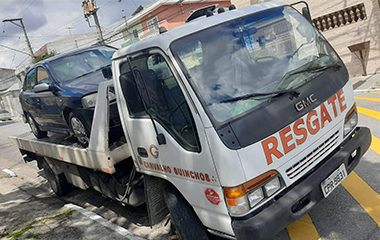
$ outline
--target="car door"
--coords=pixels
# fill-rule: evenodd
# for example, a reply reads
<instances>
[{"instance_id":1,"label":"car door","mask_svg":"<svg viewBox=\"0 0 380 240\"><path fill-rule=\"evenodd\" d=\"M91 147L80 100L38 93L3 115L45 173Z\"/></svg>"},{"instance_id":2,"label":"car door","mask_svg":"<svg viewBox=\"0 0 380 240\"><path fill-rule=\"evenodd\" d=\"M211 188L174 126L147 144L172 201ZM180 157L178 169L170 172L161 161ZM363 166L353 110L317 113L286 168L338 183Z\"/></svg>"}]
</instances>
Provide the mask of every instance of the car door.
<instances>
[{"instance_id":1,"label":"car door","mask_svg":"<svg viewBox=\"0 0 380 240\"><path fill-rule=\"evenodd\" d=\"M61 116L62 115L59 107L57 103L57 95L58 89L55 88L51 77L48 73L44 67L40 66L36 68L37 77L36 75L37 80L36 85L34 89L41 84L46 84L50 86L50 88L44 91L35 91L36 102L38 106L39 112L39 121L45 123L40 125L46 126L50 128L58 128L67 126L65 122Z\"/></svg>"},{"instance_id":2,"label":"car door","mask_svg":"<svg viewBox=\"0 0 380 240\"><path fill-rule=\"evenodd\" d=\"M31 116L38 124L40 124L39 119L40 119L39 115L40 111L39 110L39 106L37 103L37 98L35 93L33 89L36 84L36 72L35 68L32 68L27 74L24 81L22 94L20 94L20 99L23 110L25 112Z\"/></svg>"}]
</instances>

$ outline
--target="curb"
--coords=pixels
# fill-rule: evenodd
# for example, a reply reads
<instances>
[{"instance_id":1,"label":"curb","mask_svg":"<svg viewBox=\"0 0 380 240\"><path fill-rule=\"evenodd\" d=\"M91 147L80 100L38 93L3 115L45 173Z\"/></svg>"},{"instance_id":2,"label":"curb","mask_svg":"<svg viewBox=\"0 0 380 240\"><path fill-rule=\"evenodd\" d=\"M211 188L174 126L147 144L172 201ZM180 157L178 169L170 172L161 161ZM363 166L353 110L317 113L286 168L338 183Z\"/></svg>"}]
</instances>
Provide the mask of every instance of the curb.
<instances>
[{"instance_id":1,"label":"curb","mask_svg":"<svg viewBox=\"0 0 380 240\"><path fill-rule=\"evenodd\" d=\"M375 88L377 89L358 89L354 90L354 93L360 93L375 92L379 92L380 90L380 88Z\"/></svg>"},{"instance_id":2,"label":"curb","mask_svg":"<svg viewBox=\"0 0 380 240\"><path fill-rule=\"evenodd\" d=\"M105 227L110 229L115 232L125 237L130 240L147 240L145 239L137 236L133 234L126 229L113 223L94 213L74 204L70 203L69 204L65 204L64 207L66 207L76 211L82 214L92 220L97 222Z\"/></svg>"}]
</instances>

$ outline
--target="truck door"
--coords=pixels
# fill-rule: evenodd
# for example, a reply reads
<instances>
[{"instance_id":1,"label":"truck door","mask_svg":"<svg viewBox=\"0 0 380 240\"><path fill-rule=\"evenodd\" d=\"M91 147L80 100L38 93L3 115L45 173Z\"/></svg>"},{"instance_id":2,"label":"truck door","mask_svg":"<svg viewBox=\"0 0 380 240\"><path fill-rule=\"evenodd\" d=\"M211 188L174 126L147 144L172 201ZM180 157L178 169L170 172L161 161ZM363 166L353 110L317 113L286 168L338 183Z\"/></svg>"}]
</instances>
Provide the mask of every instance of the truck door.
<instances>
[{"instance_id":1,"label":"truck door","mask_svg":"<svg viewBox=\"0 0 380 240\"><path fill-rule=\"evenodd\" d=\"M189 107L187 95L182 92L177 80L177 75L164 56L157 51L131 58L130 66L127 61L120 63L114 72L120 71L119 82L123 97L118 103L124 129L129 129L125 133L131 145L135 162L142 172L169 180L182 194L194 208L196 212L200 211L206 214L206 209L214 208L215 218L208 216L208 221L217 223L218 213L225 215L226 214L223 202L223 195L214 166L199 116L194 114L195 110ZM135 81L131 80L132 73L131 68L138 70L136 74L143 78L145 83L150 102L149 112L152 120L144 109ZM163 134L166 142L160 144L157 138L157 134ZM126 103L127 107L122 106Z\"/></svg>"}]
</instances>

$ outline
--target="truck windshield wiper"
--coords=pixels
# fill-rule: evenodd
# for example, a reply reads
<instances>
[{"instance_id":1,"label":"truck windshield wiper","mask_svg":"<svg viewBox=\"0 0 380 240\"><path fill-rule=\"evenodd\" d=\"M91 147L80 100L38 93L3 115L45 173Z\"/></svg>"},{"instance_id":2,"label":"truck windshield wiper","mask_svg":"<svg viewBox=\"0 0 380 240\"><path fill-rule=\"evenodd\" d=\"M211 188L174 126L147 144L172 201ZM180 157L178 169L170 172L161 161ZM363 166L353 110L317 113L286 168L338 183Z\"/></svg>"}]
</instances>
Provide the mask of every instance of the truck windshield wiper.
<instances>
[{"instance_id":1,"label":"truck windshield wiper","mask_svg":"<svg viewBox=\"0 0 380 240\"><path fill-rule=\"evenodd\" d=\"M285 75L285 77L289 77L289 76L305 72L318 72L323 71L327 69L332 68L332 67L338 69L342 67L339 63L335 63L333 64L322 66L318 66L312 67L310 66L305 69L293 72L288 73L290 74Z\"/></svg>"},{"instance_id":2,"label":"truck windshield wiper","mask_svg":"<svg viewBox=\"0 0 380 240\"><path fill-rule=\"evenodd\" d=\"M273 97L289 93L297 96L301 93L299 91L292 89L285 89L287 90L282 90L266 93L253 93L244 95L221 101L220 103L225 103L238 101L248 99L260 97Z\"/></svg>"}]
</instances>

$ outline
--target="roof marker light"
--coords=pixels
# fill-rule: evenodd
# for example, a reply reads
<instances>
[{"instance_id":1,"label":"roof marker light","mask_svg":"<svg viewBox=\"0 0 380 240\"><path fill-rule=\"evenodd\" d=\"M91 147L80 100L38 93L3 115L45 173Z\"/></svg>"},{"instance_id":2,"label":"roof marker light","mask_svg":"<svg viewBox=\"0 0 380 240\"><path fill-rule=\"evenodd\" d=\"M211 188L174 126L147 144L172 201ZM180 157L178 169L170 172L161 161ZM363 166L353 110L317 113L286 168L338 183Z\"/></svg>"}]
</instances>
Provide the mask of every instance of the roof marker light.
<instances>
[{"instance_id":1,"label":"roof marker light","mask_svg":"<svg viewBox=\"0 0 380 240\"><path fill-rule=\"evenodd\" d=\"M236 6L232 4L229 6L229 10L233 10L236 9Z\"/></svg>"}]
</instances>

